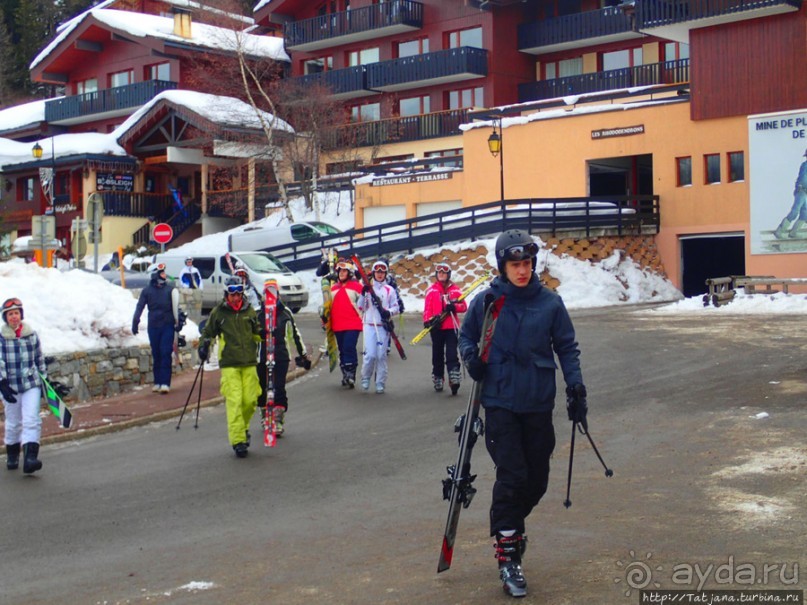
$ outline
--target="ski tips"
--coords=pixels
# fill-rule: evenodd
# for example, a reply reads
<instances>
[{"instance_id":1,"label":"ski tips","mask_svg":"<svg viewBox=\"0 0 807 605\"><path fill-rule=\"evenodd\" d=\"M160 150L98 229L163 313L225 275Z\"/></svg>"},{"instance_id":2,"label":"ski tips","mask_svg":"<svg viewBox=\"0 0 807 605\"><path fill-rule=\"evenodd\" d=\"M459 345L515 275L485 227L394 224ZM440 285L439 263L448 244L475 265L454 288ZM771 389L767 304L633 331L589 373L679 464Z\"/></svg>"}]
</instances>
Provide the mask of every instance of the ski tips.
<instances>
[{"instance_id":1,"label":"ski tips","mask_svg":"<svg viewBox=\"0 0 807 605\"><path fill-rule=\"evenodd\" d=\"M444 538L440 558L438 564L437 573L445 571L449 569L451 565L453 554L453 546L449 546L445 537Z\"/></svg>"}]
</instances>

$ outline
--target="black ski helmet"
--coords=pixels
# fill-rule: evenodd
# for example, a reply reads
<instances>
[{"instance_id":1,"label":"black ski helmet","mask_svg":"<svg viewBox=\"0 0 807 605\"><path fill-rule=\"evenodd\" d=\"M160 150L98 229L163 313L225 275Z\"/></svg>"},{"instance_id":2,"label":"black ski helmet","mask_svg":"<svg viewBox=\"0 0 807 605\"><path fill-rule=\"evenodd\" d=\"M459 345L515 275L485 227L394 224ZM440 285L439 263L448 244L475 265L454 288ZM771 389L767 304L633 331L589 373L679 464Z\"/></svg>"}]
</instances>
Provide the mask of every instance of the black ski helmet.
<instances>
[{"instance_id":1,"label":"black ski helmet","mask_svg":"<svg viewBox=\"0 0 807 605\"><path fill-rule=\"evenodd\" d=\"M498 270L501 276L505 275L504 267L507 260L519 260L511 257L510 251L518 247L524 247L521 252L522 258L528 254L532 260L532 270L535 271L537 264L537 259L538 247L531 236L527 232L517 229L511 229L504 232L498 236L495 246L495 253Z\"/></svg>"},{"instance_id":2,"label":"black ski helmet","mask_svg":"<svg viewBox=\"0 0 807 605\"><path fill-rule=\"evenodd\" d=\"M24 312L22 303L20 299L16 298L9 298L3 302L2 307L2 315L4 323L8 323L6 316L8 311L15 310L19 310L20 312L21 319L24 319Z\"/></svg>"}]
</instances>

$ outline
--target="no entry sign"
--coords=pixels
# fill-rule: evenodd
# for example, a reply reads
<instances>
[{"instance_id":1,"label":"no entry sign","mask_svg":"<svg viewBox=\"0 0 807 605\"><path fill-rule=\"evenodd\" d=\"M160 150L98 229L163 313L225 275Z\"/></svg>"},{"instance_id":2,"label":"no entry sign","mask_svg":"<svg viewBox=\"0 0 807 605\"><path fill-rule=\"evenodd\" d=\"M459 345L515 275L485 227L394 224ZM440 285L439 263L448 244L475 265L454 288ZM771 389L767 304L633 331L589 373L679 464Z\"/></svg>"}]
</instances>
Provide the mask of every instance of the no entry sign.
<instances>
[{"instance_id":1,"label":"no entry sign","mask_svg":"<svg viewBox=\"0 0 807 605\"><path fill-rule=\"evenodd\" d=\"M159 244L167 244L173 239L174 235L172 227L166 223L159 223L154 228L152 234L152 239Z\"/></svg>"}]
</instances>

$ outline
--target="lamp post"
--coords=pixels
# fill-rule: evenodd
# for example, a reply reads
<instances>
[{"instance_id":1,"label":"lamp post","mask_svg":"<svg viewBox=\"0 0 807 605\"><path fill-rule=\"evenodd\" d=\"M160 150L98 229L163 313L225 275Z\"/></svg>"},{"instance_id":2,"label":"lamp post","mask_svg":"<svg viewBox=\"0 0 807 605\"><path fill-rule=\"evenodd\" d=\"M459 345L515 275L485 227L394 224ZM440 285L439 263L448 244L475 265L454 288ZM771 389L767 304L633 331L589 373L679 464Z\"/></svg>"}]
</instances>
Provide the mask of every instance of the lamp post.
<instances>
[{"instance_id":1,"label":"lamp post","mask_svg":"<svg viewBox=\"0 0 807 605\"><path fill-rule=\"evenodd\" d=\"M500 196L500 200L503 204L505 198L504 195L504 177L503 156L502 117L498 116L496 119L498 122L498 133L497 130L496 124L493 125L494 130L487 140L490 153L494 157L499 157Z\"/></svg>"},{"instance_id":2,"label":"lamp post","mask_svg":"<svg viewBox=\"0 0 807 605\"><path fill-rule=\"evenodd\" d=\"M46 177L45 169L41 168L39 170L41 185L47 180L47 188L43 186L43 190L48 198L47 203L50 203L51 214L55 211L54 200L56 167L55 162L54 140L51 136L51 162L50 175ZM47 210L48 206L46 204L44 212L37 217L39 220L39 228L40 246L42 258L42 266L45 267L49 266L47 254L47 247L49 235ZM37 141L32 149L32 156L37 160L41 160L43 153L43 148Z\"/></svg>"}]
</instances>

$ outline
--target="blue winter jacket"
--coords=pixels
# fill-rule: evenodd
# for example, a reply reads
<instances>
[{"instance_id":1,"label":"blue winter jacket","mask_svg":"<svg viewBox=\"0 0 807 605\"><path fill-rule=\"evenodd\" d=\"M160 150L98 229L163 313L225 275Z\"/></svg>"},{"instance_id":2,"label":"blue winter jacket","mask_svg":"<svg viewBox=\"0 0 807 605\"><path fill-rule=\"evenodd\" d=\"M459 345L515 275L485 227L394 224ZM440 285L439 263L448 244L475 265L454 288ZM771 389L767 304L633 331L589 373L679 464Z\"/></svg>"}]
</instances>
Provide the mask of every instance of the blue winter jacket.
<instances>
[{"instance_id":1,"label":"blue winter jacket","mask_svg":"<svg viewBox=\"0 0 807 605\"><path fill-rule=\"evenodd\" d=\"M171 326L176 325L176 318L174 314L173 296L172 291L174 290L173 286L167 283L162 286L158 286L156 277L152 277L150 284L142 290L137 303L133 319L133 332L135 327L138 326L143 309L148 307L148 326L152 328Z\"/></svg>"},{"instance_id":2,"label":"blue winter jacket","mask_svg":"<svg viewBox=\"0 0 807 605\"><path fill-rule=\"evenodd\" d=\"M534 275L527 287L519 288L497 276L488 288L474 298L463 321L459 338L459 347L463 360L467 361L478 355L484 311L484 301L487 294L492 294L495 301L504 295L504 301L497 320L488 359L481 400L484 407L499 407L522 413L549 411L553 409L556 392L555 376L557 368L553 351L557 356L567 385L583 384L579 358L580 353L572 323L561 297L541 285L538 277Z\"/></svg>"}]
</instances>

